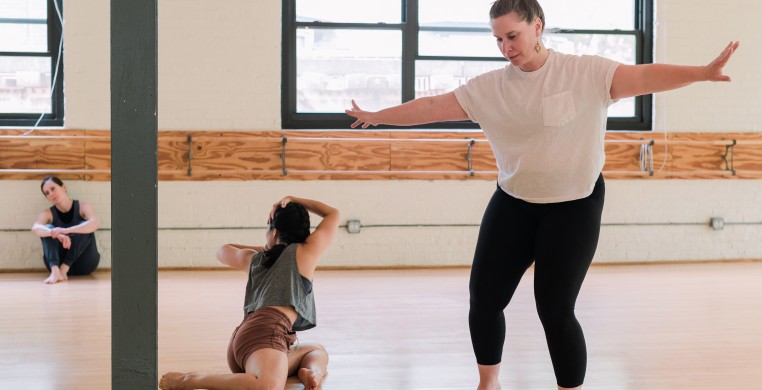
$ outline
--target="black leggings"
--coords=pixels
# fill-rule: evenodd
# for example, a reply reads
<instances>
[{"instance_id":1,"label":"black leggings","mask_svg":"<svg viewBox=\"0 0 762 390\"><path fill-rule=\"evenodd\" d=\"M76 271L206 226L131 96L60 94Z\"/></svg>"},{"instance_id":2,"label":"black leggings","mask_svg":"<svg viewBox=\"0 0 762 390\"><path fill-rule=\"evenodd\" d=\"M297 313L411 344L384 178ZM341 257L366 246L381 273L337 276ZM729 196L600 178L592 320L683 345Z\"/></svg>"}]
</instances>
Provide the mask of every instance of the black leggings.
<instances>
[{"instance_id":1,"label":"black leggings","mask_svg":"<svg viewBox=\"0 0 762 390\"><path fill-rule=\"evenodd\" d=\"M98 267L100 256L98 253L94 234L72 234L69 236L71 240L71 245L69 249L65 249L59 240L48 237L41 238L43 250L43 260L46 267L50 272L51 266L60 266L62 262L70 267L67 275L86 275L91 273Z\"/></svg>"},{"instance_id":2,"label":"black leggings","mask_svg":"<svg viewBox=\"0 0 762 390\"><path fill-rule=\"evenodd\" d=\"M574 313L575 302L597 246L605 192L604 180L600 175L591 195L587 198L566 202L546 204L533 204L512 197L498 188L492 197L483 217L478 238L470 280L470 303L469 322L472 342L478 365L500 364L505 336L505 319L503 311L510 301L522 276L534 261L534 291L537 310L544 329L558 385L562 387L576 387L583 384L586 367L586 347L583 333Z\"/></svg>"}]
</instances>

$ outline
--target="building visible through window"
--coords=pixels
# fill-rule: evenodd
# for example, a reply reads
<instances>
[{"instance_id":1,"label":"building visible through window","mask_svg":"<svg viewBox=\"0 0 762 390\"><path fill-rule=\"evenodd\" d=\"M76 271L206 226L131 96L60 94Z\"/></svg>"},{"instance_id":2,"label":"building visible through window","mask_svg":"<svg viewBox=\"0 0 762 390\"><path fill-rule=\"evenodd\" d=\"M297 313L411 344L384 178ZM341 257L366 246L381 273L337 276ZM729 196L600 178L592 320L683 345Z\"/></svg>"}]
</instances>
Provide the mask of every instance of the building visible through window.
<instances>
[{"instance_id":1,"label":"building visible through window","mask_svg":"<svg viewBox=\"0 0 762 390\"><path fill-rule=\"evenodd\" d=\"M342 114L354 97L363 109L376 110L421 97L449 92L474 76L508 65L496 46L489 24L488 10L493 1L446 0L283 0L283 128L344 128L352 121ZM626 64L648 63L652 61L652 0L588 0L580 3L563 0L543 0L542 4L546 17L545 46L563 53L600 55ZM651 96L620 100L609 108L609 129L648 130L651 125ZM477 128L474 123L437 124L422 127L453 128Z\"/></svg>"},{"instance_id":2,"label":"building visible through window","mask_svg":"<svg viewBox=\"0 0 762 390\"><path fill-rule=\"evenodd\" d=\"M61 0L1 0L0 5L0 125L9 126L33 126L37 124L48 126L59 126L63 124L63 79L61 57L62 18Z\"/></svg>"}]
</instances>

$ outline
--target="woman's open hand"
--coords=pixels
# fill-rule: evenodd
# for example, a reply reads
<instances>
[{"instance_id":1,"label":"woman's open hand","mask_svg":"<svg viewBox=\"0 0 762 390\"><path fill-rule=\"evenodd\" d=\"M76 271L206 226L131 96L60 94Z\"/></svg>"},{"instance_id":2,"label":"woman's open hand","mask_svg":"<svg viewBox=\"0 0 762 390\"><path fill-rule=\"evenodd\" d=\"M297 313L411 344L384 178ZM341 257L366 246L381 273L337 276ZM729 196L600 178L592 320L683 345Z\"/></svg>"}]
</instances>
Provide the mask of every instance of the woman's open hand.
<instances>
[{"instance_id":1,"label":"woman's open hand","mask_svg":"<svg viewBox=\"0 0 762 390\"><path fill-rule=\"evenodd\" d=\"M706 75L708 81L722 81L727 82L732 81L730 77L723 74L723 69L726 64L740 44L739 40L734 42L730 42L717 58L714 59L711 63L706 66L707 76Z\"/></svg>"},{"instance_id":2,"label":"woman's open hand","mask_svg":"<svg viewBox=\"0 0 762 390\"><path fill-rule=\"evenodd\" d=\"M351 129L360 126L364 129L370 126L375 126L379 124L374 118L375 114L374 112L364 111L358 106L354 100L351 100L352 108L345 110L345 113L350 116L355 117L357 120L351 125Z\"/></svg>"}]
</instances>

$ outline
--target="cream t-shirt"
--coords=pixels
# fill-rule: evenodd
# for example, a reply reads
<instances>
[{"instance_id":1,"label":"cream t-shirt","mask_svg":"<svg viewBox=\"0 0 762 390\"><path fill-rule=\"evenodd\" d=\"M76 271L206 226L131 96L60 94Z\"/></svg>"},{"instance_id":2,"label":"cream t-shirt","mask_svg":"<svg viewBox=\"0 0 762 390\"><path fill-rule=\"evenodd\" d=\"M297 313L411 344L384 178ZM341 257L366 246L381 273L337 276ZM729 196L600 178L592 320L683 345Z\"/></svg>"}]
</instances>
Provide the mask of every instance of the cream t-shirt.
<instances>
[{"instance_id":1,"label":"cream t-shirt","mask_svg":"<svg viewBox=\"0 0 762 390\"><path fill-rule=\"evenodd\" d=\"M493 150L499 172L498 184L509 195L533 203L554 203L580 199L590 195L605 163L604 141L608 106L613 103L609 93L614 73L620 63L597 56L580 56L563 54L551 50L545 65L533 72L525 72L512 65L474 77L454 91L457 100L472 121L479 123Z\"/></svg>"}]
</instances>

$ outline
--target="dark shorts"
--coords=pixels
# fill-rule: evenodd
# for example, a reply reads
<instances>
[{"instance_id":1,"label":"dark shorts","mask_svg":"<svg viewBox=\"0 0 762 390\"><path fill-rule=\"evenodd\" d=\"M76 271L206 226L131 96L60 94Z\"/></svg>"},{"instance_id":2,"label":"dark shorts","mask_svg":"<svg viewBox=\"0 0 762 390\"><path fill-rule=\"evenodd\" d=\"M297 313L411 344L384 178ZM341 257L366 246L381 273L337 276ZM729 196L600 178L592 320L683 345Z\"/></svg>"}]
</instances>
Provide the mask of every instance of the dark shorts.
<instances>
[{"instance_id":1,"label":"dark shorts","mask_svg":"<svg viewBox=\"0 0 762 390\"><path fill-rule=\"evenodd\" d=\"M272 307L265 307L249 313L235 330L232 335L229 344L227 358L229 367L233 373L245 373L245 363L251 354L260 349L269 348L288 353L290 346L296 342L296 334L291 331L293 325L285 314Z\"/></svg>"}]
</instances>

